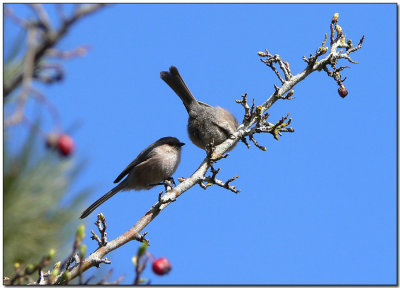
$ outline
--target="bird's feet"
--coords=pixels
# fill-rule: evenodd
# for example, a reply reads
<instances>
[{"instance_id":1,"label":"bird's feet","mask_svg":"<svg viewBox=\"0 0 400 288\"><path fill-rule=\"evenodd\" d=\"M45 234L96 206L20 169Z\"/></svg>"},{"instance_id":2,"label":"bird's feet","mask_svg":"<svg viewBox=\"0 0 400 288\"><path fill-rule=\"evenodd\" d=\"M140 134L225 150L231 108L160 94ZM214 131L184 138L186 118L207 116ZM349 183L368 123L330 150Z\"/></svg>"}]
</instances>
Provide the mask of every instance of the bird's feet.
<instances>
[{"instance_id":1,"label":"bird's feet","mask_svg":"<svg viewBox=\"0 0 400 288\"><path fill-rule=\"evenodd\" d=\"M175 182L173 178L174 177L168 177L168 178L158 183L154 184L150 184L150 186L155 187L153 186L164 185L165 189L165 191L169 191L170 190L175 186L176 186Z\"/></svg>"}]
</instances>

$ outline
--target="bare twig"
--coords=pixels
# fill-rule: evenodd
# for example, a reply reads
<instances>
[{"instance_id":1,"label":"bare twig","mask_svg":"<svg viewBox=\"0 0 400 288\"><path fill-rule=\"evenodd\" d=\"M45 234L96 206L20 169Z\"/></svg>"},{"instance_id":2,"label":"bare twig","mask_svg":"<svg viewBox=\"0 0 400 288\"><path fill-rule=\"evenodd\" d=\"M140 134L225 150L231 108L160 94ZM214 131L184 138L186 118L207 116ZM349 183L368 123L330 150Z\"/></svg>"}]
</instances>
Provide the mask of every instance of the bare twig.
<instances>
[{"instance_id":1,"label":"bare twig","mask_svg":"<svg viewBox=\"0 0 400 288\"><path fill-rule=\"evenodd\" d=\"M147 244L142 244L141 248L140 246L135 257L136 261L135 266L135 276L133 284L135 285L139 285L141 282L141 276L147 264L148 258L146 254Z\"/></svg>"},{"instance_id":2,"label":"bare twig","mask_svg":"<svg viewBox=\"0 0 400 288\"><path fill-rule=\"evenodd\" d=\"M110 284L115 285L119 284L121 281L122 283L122 281L125 277L125 275L121 275L118 279L110 283Z\"/></svg>"},{"instance_id":3,"label":"bare twig","mask_svg":"<svg viewBox=\"0 0 400 288\"><path fill-rule=\"evenodd\" d=\"M63 5L62 3L58 3L60 4L56 5L56 10L61 21L64 22L66 21L66 16L64 10Z\"/></svg>"},{"instance_id":4,"label":"bare twig","mask_svg":"<svg viewBox=\"0 0 400 288\"><path fill-rule=\"evenodd\" d=\"M239 176L235 176L225 181L227 182L224 182L218 179L210 177L206 177L202 180L209 183L210 184L214 184L221 187L231 191L235 193L238 193L242 191L240 190L238 190L235 186L228 184L231 182L238 178L239 178ZM207 184L206 187L208 187Z\"/></svg>"},{"instance_id":5,"label":"bare twig","mask_svg":"<svg viewBox=\"0 0 400 288\"><path fill-rule=\"evenodd\" d=\"M46 31L50 31L52 30L52 26L51 25L50 20L46 11L43 7L42 4L34 3L29 4L29 5L36 14L40 24Z\"/></svg>"},{"instance_id":6,"label":"bare twig","mask_svg":"<svg viewBox=\"0 0 400 288\"><path fill-rule=\"evenodd\" d=\"M260 59L261 61L273 70L282 84L287 80L289 80L292 76L289 66L288 62L282 60L280 56L278 54L274 55L273 55L266 49L264 50L267 52L258 52L259 57L264 57L268 58L266 60L262 59ZM274 63L278 63L280 68L284 74L285 78L285 80L283 79L279 72L273 64Z\"/></svg>"},{"instance_id":7,"label":"bare twig","mask_svg":"<svg viewBox=\"0 0 400 288\"><path fill-rule=\"evenodd\" d=\"M254 100L253 98L253 103L252 107L249 106L247 98L247 93L244 94L240 96L242 96L242 100L236 100L236 103L241 104L243 106L244 110L244 120L242 121L247 121L251 116L252 111L253 113L254 107Z\"/></svg>"},{"instance_id":8,"label":"bare twig","mask_svg":"<svg viewBox=\"0 0 400 288\"><path fill-rule=\"evenodd\" d=\"M121 275L117 280L112 282L108 282L108 280L113 272L113 269L110 269L102 279L95 284L96 285L101 285L116 284L120 283L124 278L124 275ZM86 281L85 284L88 284L88 281Z\"/></svg>"},{"instance_id":9,"label":"bare twig","mask_svg":"<svg viewBox=\"0 0 400 288\"><path fill-rule=\"evenodd\" d=\"M88 53L89 47L88 45L81 45L83 46L78 47L73 50L69 51L61 51L57 49L49 49L46 51L46 55L47 57L51 57L63 59L68 59L76 57L80 57L85 55Z\"/></svg>"},{"instance_id":10,"label":"bare twig","mask_svg":"<svg viewBox=\"0 0 400 288\"><path fill-rule=\"evenodd\" d=\"M80 255L76 254L75 262L78 263L78 267L79 273L78 275L79 279L79 285L82 285L83 283L83 279L82 264L82 260L84 256L80 257L78 256Z\"/></svg>"},{"instance_id":11,"label":"bare twig","mask_svg":"<svg viewBox=\"0 0 400 288\"><path fill-rule=\"evenodd\" d=\"M99 268L101 263L107 264L111 264L112 262L110 260L109 261L107 257L103 258L97 259L94 261L94 265Z\"/></svg>"},{"instance_id":12,"label":"bare twig","mask_svg":"<svg viewBox=\"0 0 400 288\"><path fill-rule=\"evenodd\" d=\"M95 223L101 235L101 245L104 246L107 244L107 234L105 231L107 227L107 225L103 213L100 213L96 222L97 223Z\"/></svg>"},{"instance_id":13,"label":"bare twig","mask_svg":"<svg viewBox=\"0 0 400 288\"><path fill-rule=\"evenodd\" d=\"M229 179L225 182L222 181L216 178L216 175L220 172L221 168L216 169L215 170L213 166L210 166L210 171L212 174L211 176L205 177L198 183L203 189L206 189L211 186L215 184L216 185L231 191L235 193L239 193L241 191L236 189L236 187L229 184L231 182L238 178L240 176L235 176ZM207 184L203 183L206 182Z\"/></svg>"},{"instance_id":14,"label":"bare twig","mask_svg":"<svg viewBox=\"0 0 400 288\"><path fill-rule=\"evenodd\" d=\"M20 18L14 14L13 10L9 7L5 7L4 10L4 15L7 17L17 25L21 27L22 29L26 29L28 26L28 22L24 19Z\"/></svg>"},{"instance_id":15,"label":"bare twig","mask_svg":"<svg viewBox=\"0 0 400 288\"><path fill-rule=\"evenodd\" d=\"M249 143L247 141L245 137L244 137L240 140L247 146L245 147L250 148L251 147Z\"/></svg>"},{"instance_id":16,"label":"bare twig","mask_svg":"<svg viewBox=\"0 0 400 288\"><path fill-rule=\"evenodd\" d=\"M251 135L248 135L249 139L253 142L256 147L263 151L266 151L267 149L267 147L260 145L256 139L255 139L253 134L249 134Z\"/></svg>"},{"instance_id":17,"label":"bare twig","mask_svg":"<svg viewBox=\"0 0 400 288\"><path fill-rule=\"evenodd\" d=\"M102 243L101 239L100 238L94 231L95 230L91 230L91 235L92 233L91 239L96 241L98 243L99 247L103 246Z\"/></svg>"},{"instance_id":18,"label":"bare twig","mask_svg":"<svg viewBox=\"0 0 400 288\"><path fill-rule=\"evenodd\" d=\"M100 233L100 238L92 229L91 231L91 235L92 233L91 239L96 241L98 243L99 247L102 247L107 245L107 232L105 232L105 231L107 227L106 221L104 216L103 213L99 213L101 214L98 214L97 221L94 223L98 229Z\"/></svg>"}]
</instances>

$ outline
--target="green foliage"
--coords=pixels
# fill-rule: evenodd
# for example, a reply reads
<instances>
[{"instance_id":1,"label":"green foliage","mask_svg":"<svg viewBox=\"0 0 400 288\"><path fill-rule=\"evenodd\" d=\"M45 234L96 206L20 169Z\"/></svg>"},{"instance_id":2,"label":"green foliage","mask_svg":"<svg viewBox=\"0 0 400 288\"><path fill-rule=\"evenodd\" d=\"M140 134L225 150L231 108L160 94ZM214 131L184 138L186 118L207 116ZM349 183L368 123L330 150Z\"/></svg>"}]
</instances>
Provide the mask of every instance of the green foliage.
<instances>
[{"instance_id":1,"label":"green foliage","mask_svg":"<svg viewBox=\"0 0 400 288\"><path fill-rule=\"evenodd\" d=\"M8 149L15 140L7 138L7 131L5 132L4 153L4 170L3 181L4 195L3 199L4 217L4 236L3 240L4 250L4 275L9 276L13 274L13 263L18 262L26 264L38 262L43 256L48 254L49 249L53 248L59 251L63 248L64 244L68 244L67 249L71 249L71 236L76 226L83 198L87 195L88 191L83 191L65 205L59 204L68 191L71 184L82 169L82 165L77 166L72 159L62 159L52 151L48 151L42 155L38 155L40 150L35 144L39 135L34 127L30 132L20 151L12 153Z\"/></svg>"}]
</instances>

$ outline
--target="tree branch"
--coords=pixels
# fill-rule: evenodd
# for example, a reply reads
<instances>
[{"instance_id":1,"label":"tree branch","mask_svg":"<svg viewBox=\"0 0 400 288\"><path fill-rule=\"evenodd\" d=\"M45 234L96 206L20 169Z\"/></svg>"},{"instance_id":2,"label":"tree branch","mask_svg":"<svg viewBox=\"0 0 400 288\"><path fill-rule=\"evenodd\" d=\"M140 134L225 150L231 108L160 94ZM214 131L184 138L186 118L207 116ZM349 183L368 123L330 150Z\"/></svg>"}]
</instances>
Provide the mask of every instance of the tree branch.
<instances>
[{"instance_id":1,"label":"tree branch","mask_svg":"<svg viewBox=\"0 0 400 288\"><path fill-rule=\"evenodd\" d=\"M309 58L303 57L307 63L307 67L301 72L293 76L288 65L277 55L274 56L267 51L259 56L270 58L264 61L275 73L283 85L280 87L275 86L275 91L266 101L254 109L255 104L251 109L247 102L247 94L242 95L242 100L236 101L244 107L245 113L244 119L235 132L225 141L211 150L197 169L191 176L187 178L177 186L168 191L161 197L161 193L158 201L131 228L123 234L99 248L83 261L81 270L84 271L104 261L103 257L112 251L133 240L137 240L143 238L139 233L167 207L181 195L192 187L205 181L228 189L232 191L234 187L228 184L237 177L231 178L225 183L215 178L217 170L213 170L213 176L209 177L204 176L212 164L225 157L225 153L239 141L243 141L247 146L248 144L244 137L248 136L256 146L265 151L266 148L258 144L253 137L254 133L269 132L278 140L278 135L282 132L294 132L293 128L286 128L290 123L291 119L287 120L288 116L283 117L275 124L266 121L268 115L266 112L278 99L288 99L293 95L287 96L283 96L291 90L296 85L313 72L318 71L325 70L327 65L332 65L336 71L336 64L337 60L343 58L347 59L348 54L361 48L364 37L361 40L357 49L352 49L350 42L344 43L345 35L342 34L340 26L336 24L338 16L335 21L336 27L331 23L331 39L330 52L322 60L317 61L319 57L328 52L328 50L325 46L327 35L321 46L316 51L315 55L311 54ZM80 273L79 266L76 265L70 272L70 279L74 278ZM280 75L275 67L272 68L272 63L278 63L285 76L285 81ZM337 52L337 48L349 48L345 53ZM334 39L334 28L337 33L337 38Z\"/></svg>"},{"instance_id":2,"label":"tree branch","mask_svg":"<svg viewBox=\"0 0 400 288\"><path fill-rule=\"evenodd\" d=\"M53 30L49 21L48 17L41 4L32 4L32 7L36 13L41 25L37 25L36 23L30 22L26 25L28 32L32 30L37 30L42 26L44 30L38 42L35 46L27 50L27 53L32 53L33 63L32 68L35 69L47 50L54 47L63 37L76 22L85 16L95 12L107 4L89 4L80 6L70 18L64 18L61 26L57 31ZM18 72L9 82L4 83L3 94L4 99L15 89L20 85L24 77L23 71Z\"/></svg>"}]
</instances>

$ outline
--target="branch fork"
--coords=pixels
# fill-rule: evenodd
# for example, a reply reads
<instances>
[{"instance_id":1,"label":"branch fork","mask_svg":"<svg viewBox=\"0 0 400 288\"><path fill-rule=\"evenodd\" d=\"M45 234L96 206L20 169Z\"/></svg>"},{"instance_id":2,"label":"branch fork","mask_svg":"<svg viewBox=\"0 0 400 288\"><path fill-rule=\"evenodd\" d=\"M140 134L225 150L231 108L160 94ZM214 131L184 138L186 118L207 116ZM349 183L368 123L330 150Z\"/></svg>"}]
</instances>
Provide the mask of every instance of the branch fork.
<instances>
[{"instance_id":1,"label":"branch fork","mask_svg":"<svg viewBox=\"0 0 400 288\"><path fill-rule=\"evenodd\" d=\"M150 240L145 238L145 237L148 233L147 231L142 234L137 233L135 237L135 241L136 240L142 243L146 243L149 247L150 246L149 241L150 243Z\"/></svg>"},{"instance_id":2,"label":"branch fork","mask_svg":"<svg viewBox=\"0 0 400 288\"><path fill-rule=\"evenodd\" d=\"M265 48L265 52L258 52L259 57L265 57L266 59L267 60L261 59L260 58L261 61L273 70L281 82L282 84L286 81L291 79L292 77L293 76L289 67L289 63L285 61L284 62L278 54L274 55L273 55L266 49ZM285 80L282 77L277 69L274 65L274 63L278 63L278 64L284 75L285 79Z\"/></svg>"},{"instance_id":3,"label":"branch fork","mask_svg":"<svg viewBox=\"0 0 400 288\"><path fill-rule=\"evenodd\" d=\"M107 245L107 232L105 231L107 227L106 221L103 213L99 213L101 214L98 214L97 221L94 223L98 229L100 233L100 237L93 231L95 230L91 230L91 235L92 233L91 239L97 241L99 247L102 247Z\"/></svg>"},{"instance_id":4,"label":"branch fork","mask_svg":"<svg viewBox=\"0 0 400 288\"><path fill-rule=\"evenodd\" d=\"M202 189L206 189L212 185L216 185L226 189L235 193L238 193L242 190L238 190L235 186L229 184L233 181L238 178L239 178L239 176L235 176L229 179L225 182L216 178L216 175L220 172L221 168L216 169L215 170L213 166L210 166L210 170L212 174L212 175L207 177L203 177L199 183L200 187L204 188Z\"/></svg>"},{"instance_id":5,"label":"branch fork","mask_svg":"<svg viewBox=\"0 0 400 288\"><path fill-rule=\"evenodd\" d=\"M37 81L48 84L60 81L64 78L64 72L61 64L50 64L46 62L49 54L60 56L67 58L84 55L87 49L83 45L71 53L59 52L54 48L58 43L67 33L73 24L82 18L102 8L106 4L95 4L79 6L72 15L67 17L61 12L61 8L57 8L61 19L61 26L56 29L42 4L33 3L29 5L35 15L35 19L31 20L25 20L15 15L11 8L5 7L5 16L23 29L27 31L26 48L25 54L22 58L20 66L13 77L4 82L3 89L3 99L7 97L20 86L23 86L16 96L17 102L17 106L14 112L5 121L4 126L6 127L19 124L25 119L25 107L28 99L32 94L33 81Z\"/></svg>"}]
</instances>

